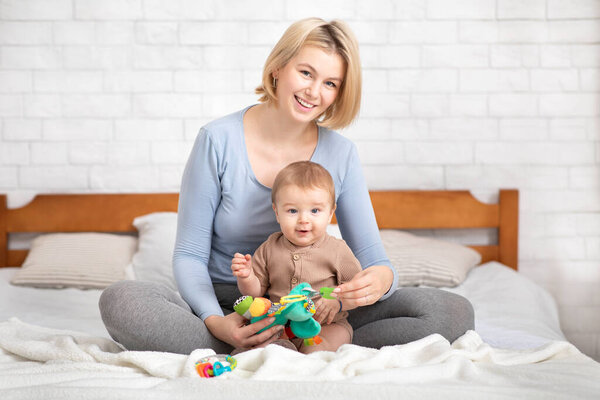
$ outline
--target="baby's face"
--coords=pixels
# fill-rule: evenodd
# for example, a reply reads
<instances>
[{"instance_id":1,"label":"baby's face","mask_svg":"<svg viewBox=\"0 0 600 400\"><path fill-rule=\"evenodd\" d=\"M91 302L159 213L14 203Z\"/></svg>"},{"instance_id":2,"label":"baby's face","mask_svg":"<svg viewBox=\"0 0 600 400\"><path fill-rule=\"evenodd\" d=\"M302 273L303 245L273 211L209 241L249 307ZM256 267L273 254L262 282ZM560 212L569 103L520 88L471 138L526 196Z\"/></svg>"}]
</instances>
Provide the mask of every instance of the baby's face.
<instances>
[{"instance_id":1,"label":"baby's face","mask_svg":"<svg viewBox=\"0 0 600 400\"><path fill-rule=\"evenodd\" d=\"M288 185L281 188L277 194L276 203L273 207L274 209L283 234L287 239L295 245L301 247L310 246L325 235L327 227L331 220L334 210L330 203L330 197L328 191L323 189L317 188L303 189L293 185Z\"/></svg>"}]
</instances>

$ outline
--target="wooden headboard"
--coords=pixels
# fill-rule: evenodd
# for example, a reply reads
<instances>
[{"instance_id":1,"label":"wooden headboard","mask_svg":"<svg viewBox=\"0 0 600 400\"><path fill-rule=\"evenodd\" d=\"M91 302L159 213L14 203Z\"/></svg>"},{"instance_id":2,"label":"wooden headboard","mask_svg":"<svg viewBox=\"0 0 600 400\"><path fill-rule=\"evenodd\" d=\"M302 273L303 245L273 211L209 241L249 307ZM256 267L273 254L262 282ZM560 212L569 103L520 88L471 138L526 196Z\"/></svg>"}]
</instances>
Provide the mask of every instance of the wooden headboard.
<instances>
[{"instance_id":1,"label":"wooden headboard","mask_svg":"<svg viewBox=\"0 0 600 400\"><path fill-rule=\"evenodd\" d=\"M21 266L27 254L28 250L8 250L8 234L31 232L39 233L58 232L110 232L133 233L137 232L132 223L135 217L158 211L177 211L178 203L178 193L145 193L141 194L50 194L38 195L29 203L22 208L7 209L5 195L0 195L0 267L11 266Z\"/></svg>"},{"instance_id":2,"label":"wooden headboard","mask_svg":"<svg viewBox=\"0 0 600 400\"><path fill-rule=\"evenodd\" d=\"M145 193L141 194L62 194L38 195L28 204L21 208L7 209L6 195L0 195L0 267L21 265L27 254L27 250L8 250L8 235L12 233L83 232L137 232L131 223L135 217L153 212L177 210L178 193ZM470 246L481 254L483 262L496 260L516 270L518 266L518 190L500 190L498 204L485 204L476 199L467 191L370 191L378 225L382 229L488 228L498 228L498 244L483 246Z\"/></svg>"}]
</instances>

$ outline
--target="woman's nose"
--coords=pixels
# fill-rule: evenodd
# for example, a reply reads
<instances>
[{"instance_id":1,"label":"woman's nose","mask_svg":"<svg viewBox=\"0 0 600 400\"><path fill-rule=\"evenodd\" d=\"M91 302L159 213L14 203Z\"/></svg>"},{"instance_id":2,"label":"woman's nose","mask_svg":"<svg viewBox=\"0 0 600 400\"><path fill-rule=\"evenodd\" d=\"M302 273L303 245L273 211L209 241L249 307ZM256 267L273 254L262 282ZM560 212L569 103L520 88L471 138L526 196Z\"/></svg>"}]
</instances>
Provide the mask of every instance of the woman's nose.
<instances>
[{"instance_id":1,"label":"woman's nose","mask_svg":"<svg viewBox=\"0 0 600 400\"><path fill-rule=\"evenodd\" d=\"M317 96L318 92L318 83L317 81L313 81L312 84L307 87L305 93L306 91L307 96L311 98L315 98Z\"/></svg>"}]
</instances>

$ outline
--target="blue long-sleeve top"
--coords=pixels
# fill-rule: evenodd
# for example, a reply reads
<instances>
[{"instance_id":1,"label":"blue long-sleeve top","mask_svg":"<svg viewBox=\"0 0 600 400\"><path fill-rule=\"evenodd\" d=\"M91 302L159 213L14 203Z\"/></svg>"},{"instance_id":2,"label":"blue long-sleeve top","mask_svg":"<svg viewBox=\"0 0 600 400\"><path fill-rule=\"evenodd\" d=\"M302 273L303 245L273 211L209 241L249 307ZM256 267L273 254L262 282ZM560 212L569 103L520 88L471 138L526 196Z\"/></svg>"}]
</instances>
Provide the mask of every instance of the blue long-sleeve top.
<instances>
[{"instance_id":1,"label":"blue long-sleeve top","mask_svg":"<svg viewBox=\"0 0 600 400\"><path fill-rule=\"evenodd\" d=\"M203 320L212 315L223 315L213 288L212 283L237 283L231 271L231 261L234 253L252 254L270 234L280 230L271 205L271 189L260 183L254 175L248 157L244 138L243 117L248 108L218 119L201 128L193 147L184 171L179 200L177 235L173 259L174 274L180 293L196 314ZM389 297L397 286L397 275L385 253L379 234L356 148L352 142L335 132L319 126L317 146L310 160L324 166L333 177L337 205L336 216L342 236L360 262L363 269L373 265L388 265L394 274L394 280L390 290L381 299Z\"/></svg>"}]
</instances>

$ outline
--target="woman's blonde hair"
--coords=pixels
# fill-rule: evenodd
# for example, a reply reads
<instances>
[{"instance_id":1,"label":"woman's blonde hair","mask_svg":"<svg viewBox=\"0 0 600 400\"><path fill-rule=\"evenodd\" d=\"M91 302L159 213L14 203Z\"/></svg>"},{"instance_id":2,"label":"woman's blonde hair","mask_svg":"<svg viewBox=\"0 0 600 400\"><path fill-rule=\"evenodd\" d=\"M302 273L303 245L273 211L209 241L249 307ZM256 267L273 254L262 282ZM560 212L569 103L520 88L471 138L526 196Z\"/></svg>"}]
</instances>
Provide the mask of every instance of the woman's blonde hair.
<instances>
[{"instance_id":1,"label":"woman's blonde hair","mask_svg":"<svg viewBox=\"0 0 600 400\"><path fill-rule=\"evenodd\" d=\"M277 98L273 78L273 72L286 66L291 59L296 56L303 46L315 46L340 55L344 59L346 66L345 76L335 100L325 112L318 116L317 121L319 125L333 129L340 129L350 125L359 112L361 99L361 88L362 84L360 60L357 40L350 29L344 22L336 20L328 22L318 18L308 18L293 23L285 32L271 52L264 65L262 80L262 85L254 90L260 95L259 102L275 102Z\"/></svg>"}]
</instances>

